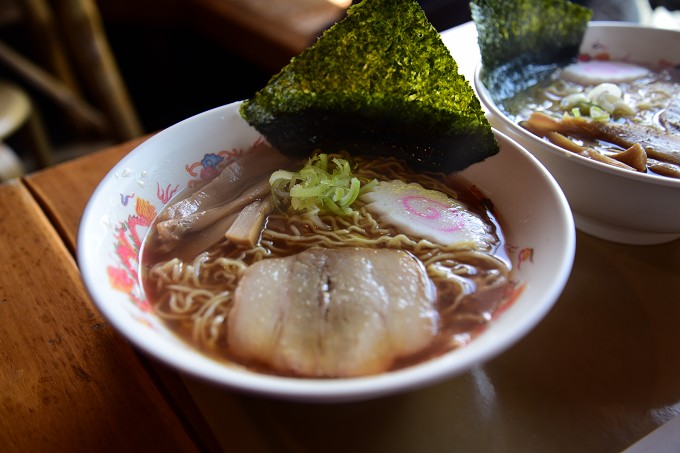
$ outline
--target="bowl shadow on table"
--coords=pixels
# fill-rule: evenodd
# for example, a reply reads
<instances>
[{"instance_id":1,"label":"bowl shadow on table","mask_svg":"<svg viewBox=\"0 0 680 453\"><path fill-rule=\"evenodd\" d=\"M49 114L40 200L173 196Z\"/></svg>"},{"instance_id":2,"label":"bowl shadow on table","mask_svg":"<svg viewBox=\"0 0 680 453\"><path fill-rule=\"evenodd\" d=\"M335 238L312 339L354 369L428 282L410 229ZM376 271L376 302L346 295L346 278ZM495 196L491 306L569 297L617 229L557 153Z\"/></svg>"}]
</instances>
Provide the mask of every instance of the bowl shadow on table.
<instances>
[{"instance_id":1,"label":"bowl shadow on table","mask_svg":"<svg viewBox=\"0 0 680 453\"><path fill-rule=\"evenodd\" d=\"M467 373L433 386L399 395L350 404L314 404L289 402L227 392L203 386L203 406L216 411L210 419L219 423L224 399L237 404L248 416L259 441L265 440L264 451L341 451L370 452L450 451L453 446L460 451L570 451L621 451L678 413L680 370L677 354L680 343L674 320L680 319L679 291L668 288L680 271L680 240L666 245L641 247L608 243L579 232L574 270L561 297L546 318L526 337L499 357L477 366ZM227 446L235 433L227 429L219 429L218 435ZM650 275L650 282L639 275Z\"/></svg>"}]
</instances>

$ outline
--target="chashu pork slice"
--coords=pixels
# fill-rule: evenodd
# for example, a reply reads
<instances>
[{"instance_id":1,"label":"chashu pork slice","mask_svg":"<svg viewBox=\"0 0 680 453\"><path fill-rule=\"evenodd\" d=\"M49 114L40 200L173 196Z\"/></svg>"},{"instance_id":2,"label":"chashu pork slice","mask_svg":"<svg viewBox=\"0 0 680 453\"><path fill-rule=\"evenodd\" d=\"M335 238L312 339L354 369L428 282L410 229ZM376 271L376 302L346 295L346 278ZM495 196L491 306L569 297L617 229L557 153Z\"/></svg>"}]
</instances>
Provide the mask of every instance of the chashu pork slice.
<instances>
[{"instance_id":1,"label":"chashu pork slice","mask_svg":"<svg viewBox=\"0 0 680 453\"><path fill-rule=\"evenodd\" d=\"M313 248L290 257L262 260L246 270L237 288L228 326L228 340L231 351L243 360L263 364L282 374L313 377L347 377L374 374L388 370L396 359L416 353L429 345L437 331L438 317L435 305L435 290L421 263L410 254L399 250L354 248L337 249Z\"/></svg>"}]
</instances>

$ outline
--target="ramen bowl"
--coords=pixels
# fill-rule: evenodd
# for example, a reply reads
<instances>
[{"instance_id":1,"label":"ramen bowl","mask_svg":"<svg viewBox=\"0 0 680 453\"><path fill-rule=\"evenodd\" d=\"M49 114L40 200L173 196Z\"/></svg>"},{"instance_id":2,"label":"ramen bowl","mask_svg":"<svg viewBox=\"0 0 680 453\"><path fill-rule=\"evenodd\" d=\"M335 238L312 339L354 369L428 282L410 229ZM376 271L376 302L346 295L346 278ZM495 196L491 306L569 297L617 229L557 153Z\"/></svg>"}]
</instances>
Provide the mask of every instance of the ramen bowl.
<instances>
[{"instance_id":1,"label":"ramen bowl","mask_svg":"<svg viewBox=\"0 0 680 453\"><path fill-rule=\"evenodd\" d=\"M483 68L479 64L475 70L474 82L475 88L482 103L488 112L491 124L511 137L533 154L551 173L564 191L573 212L576 226L579 230L599 238L619 243L642 245L665 243L680 238L680 179L620 169L565 150L529 132L507 116L495 102L481 80ZM580 49L583 58L620 60L655 67L679 66L680 62L680 32L637 25L612 22L590 22Z\"/></svg>"},{"instance_id":2,"label":"ramen bowl","mask_svg":"<svg viewBox=\"0 0 680 453\"><path fill-rule=\"evenodd\" d=\"M546 314L559 296L569 276L574 256L575 230L568 203L554 180L535 158L503 134L497 133L500 153L465 170L461 175L492 201L506 231L509 258L515 264L513 297L483 331L465 346L440 356L406 368L365 377L321 379L283 377L262 373L225 361L212 359L183 341L160 320L140 284L140 248L153 218L174 194L191 184L214 174L214 163L219 157L236 156L260 140L260 135L242 120L238 112L239 102L198 114L158 133L140 145L119 162L99 184L86 207L78 233L77 258L84 282L96 306L115 329L140 350L188 375L234 390L290 400L324 402L361 400L418 388L452 377L501 353L529 332Z\"/></svg>"}]
</instances>

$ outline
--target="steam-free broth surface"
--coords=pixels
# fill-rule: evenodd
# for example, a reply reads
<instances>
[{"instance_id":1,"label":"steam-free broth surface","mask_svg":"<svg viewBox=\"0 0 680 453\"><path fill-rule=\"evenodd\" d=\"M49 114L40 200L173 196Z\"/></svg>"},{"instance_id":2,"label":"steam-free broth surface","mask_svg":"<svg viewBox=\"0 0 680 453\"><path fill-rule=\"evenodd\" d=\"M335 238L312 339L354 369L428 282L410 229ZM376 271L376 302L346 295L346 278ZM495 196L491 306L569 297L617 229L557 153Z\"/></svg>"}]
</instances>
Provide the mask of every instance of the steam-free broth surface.
<instances>
[{"instance_id":1,"label":"steam-free broth surface","mask_svg":"<svg viewBox=\"0 0 680 453\"><path fill-rule=\"evenodd\" d=\"M502 107L510 119L535 134L565 149L596 160L629 170L671 177L680 178L680 69L671 67L659 68L625 62L592 60L579 62L558 70L547 80L503 101Z\"/></svg>"},{"instance_id":2,"label":"steam-free broth surface","mask_svg":"<svg viewBox=\"0 0 680 453\"><path fill-rule=\"evenodd\" d=\"M246 247L224 239L195 256L178 258L148 239L143 250L142 272L145 291L154 308L174 332L209 356L265 373L325 378L372 374L412 365L467 344L490 322L499 308L513 299L516 290L507 256L505 239L491 202L464 181L448 176L412 172L404 163L393 159L355 157L353 173L364 183L371 181L400 181L417 184L418 190L433 190L445 195L436 201L423 198L409 214L417 221L432 222L445 211L465 208L465 212L482 222L484 230L480 244L471 243L439 244L412 234L406 235L370 212L360 197L353 203L354 211L348 216L322 214L315 216L285 213L274 210L267 215L256 244ZM229 342L229 320L237 297L239 281L250 266L259 261L300 256L301 252L320 249L392 250L402 253L420 267L432 291L432 312L422 311L420 317L432 319L432 325L416 326L421 331L431 329L431 337L417 350L404 353L386 347L393 356L378 361L388 365L370 366L358 371L297 367L299 356L286 361L286 366L278 366L281 352L276 350L278 335L288 327L279 320L289 316L312 316L293 306L294 315L275 305L263 312L271 315L270 310L281 310L281 317L274 317L264 340L256 336L252 341L266 344L265 352L253 356L234 349L236 341ZM363 297L350 298L333 291L341 283L351 290L362 285L348 285L344 274L353 275L340 261L330 266L338 270L322 271L319 300L294 300L289 304L327 304L321 316L328 318L342 303L345 308ZM404 306L416 301L415 293L410 301L407 296L389 312L383 312L385 303L378 304L379 308L362 308L372 301L350 308L384 321L386 330L393 336L386 340L391 346L399 341L400 330L391 328L389 320L397 319ZM365 284L378 294L386 293L385 289L406 277L398 274L404 269L395 262L394 271L382 271ZM319 343L323 331L330 335L347 334L346 329L363 330L347 321L334 334L326 320L322 318L317 331L297 333L315 338L314 343ZM362 340L358 339L341 350L361 349ZM282 280L290 287L301 286L304 281ZM378 264L361 259L368 269L377 268ZM322 357L332 353L325 349L314 353ZM390 272L396 280L380 282ZM181 241L188 242L200 238L189 235ZM450 201L452 207L443 208L442 199ZM246 326L243 330L251 333L258 326ZM373 336L378 328L365 331ZM303 350L293 354L309 354Z\"/></svg>"}]
</instances>

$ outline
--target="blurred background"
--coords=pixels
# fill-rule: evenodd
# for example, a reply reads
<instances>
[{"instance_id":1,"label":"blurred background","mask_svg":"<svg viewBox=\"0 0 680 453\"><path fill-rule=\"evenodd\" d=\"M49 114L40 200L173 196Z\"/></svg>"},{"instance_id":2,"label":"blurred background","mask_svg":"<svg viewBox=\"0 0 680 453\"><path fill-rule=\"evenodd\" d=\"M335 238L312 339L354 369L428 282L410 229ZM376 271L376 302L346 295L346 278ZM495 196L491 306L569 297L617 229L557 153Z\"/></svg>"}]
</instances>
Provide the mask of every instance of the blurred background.
<instances>
[{"instance_id":1,"label":"blurred background","mask_svg":"<svg viewBox=\"0 0 680 453\"><path fill-rule=\"evenodd\" d=\"M155 132L202 111L249 97L294 56L311 44L322 31L343 17L352 0L0 0L0 181L55 164L139 136ZM596 20L616 20L651 23L668 28L680 27L680 0L575 0L593 9ZM419 0L434 27L440 31L470 21L469 0Z\"/></svg>"}]
</instances>

